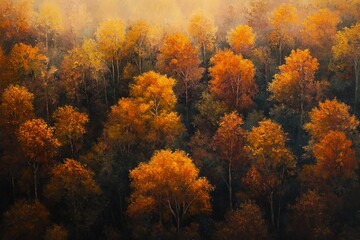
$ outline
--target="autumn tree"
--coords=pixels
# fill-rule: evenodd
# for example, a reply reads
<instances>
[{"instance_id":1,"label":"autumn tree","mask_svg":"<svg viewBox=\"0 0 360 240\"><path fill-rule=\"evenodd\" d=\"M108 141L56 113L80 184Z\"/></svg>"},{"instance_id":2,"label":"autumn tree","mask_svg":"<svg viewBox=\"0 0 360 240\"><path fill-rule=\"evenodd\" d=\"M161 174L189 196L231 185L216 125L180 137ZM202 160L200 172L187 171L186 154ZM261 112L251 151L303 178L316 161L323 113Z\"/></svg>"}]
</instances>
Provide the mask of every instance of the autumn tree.
<instances>
[{"instance_id":1,"label":"autumn tree","mask_svg":"<svg viewBox=\"0 0 360 240\"><path fill-rule=\"evenodd\" d=\"M340 102L336 99L331 100L327 100L319 103L319 106L312 109L309 114L310 122L304 125L304 129L309 133L313 143L316 143L323 139L330 131L338 131L343 132L349 137L353 136L356 132L359 122L354 115L351 115L349 111L351 108L344 103Z\"/></svg>"},{"instance_id":2,"label":"autumn tree","mask_svg":"<svg viewBox=\"0 0 360 240\"><path fill-rule=\"evenodd\" d=\"M72 106L67 105L63 107L60 107L54 112L53 117L55 121L55 135L59 140L63 146L70 145L71 149L72 157L75 153L75 144L81 140L86 131L85 125L89 120L87 114L79 112Z\"/></svg>"},{"instance_id":3,"label":"autumn tree","mask_svg":"<svg viewBox=\"0 0 360 240\"><path fill-rule=\"evenodd\" d=\"M270 99L278 103L283 104L287 107L294 110L299 116L299 127L298 134L300 134L306 112L310 110L316 100L321 100L323 93L327 86L327 82L315 81L315 74L319 65L317 59L312 57L309 50L299 50L292 50L291 55L285 58L286 62L285 64L279 67L280 71L277 75L276 73L273 80L268 86L268 90L271 94Z\"/></svg>"},{"instance_id":4,"label":"autumn tree","mask_svg":"<svg viewBox=\"0 0 360 240\"><path fill-rule=\"evenodd\" d=\"M279 64L282 65L282 57L284 49L288 46L292 46L294 41L294 30L296 23L297 25L298 18L295 7L290 4L284 4L286 3L280 5L274 10L270 19L270 23L272 28L272 31L269 36L272 45L278 49L279 59Z\"/></svg>"},{"instance_id":5,"label":"autumn tree","mask_svg":"<svg viewBox=\"0 0 360 240\"><path fill-rule=\"evenodd\" d=\"M202 58L204 66L207 60L206 53L211 52L215 46L216 35L218 28L216 27L213 19L203 11L198 11L193 13L189 20L188 25L188 31L197 44L200 48L202 53Z\"/></svg>"},{"instance_id":6,"label":"autumn tree","mask_svg":"<svg viewBox=\"0 0 360 240\"><path fill-rule=\"evenodd\" d=\"M107 122L105 125L104 136L125 155L129 155L134 147L140 143L147 143L148 147L154 145L159 147L163 147L171 145L177 137L183 133L184 129L179 115L174 112L176 102L176 98L172 88L175 84L175 80L151 71L143 74L135 78L135 82L130 87L130 97L120 99L117 104L113 106L108 116Z\"/></svg>"},{"instance_id":7,"label":"autumn tree","mask_svg":"<svg viewBox=\"0 0 360 240\"><path fill-rule=\"evenodd\" d=\"M235 28L230 30L227 35L227 39L229 44L235 53L238 54L249 55L254 45L255 41L255 35L252 28L250 26L246 25L240 25Z\"/></svg>"},{"instance_id":8,"label":"autumn tree","mask_svg":"<svg viewBox=\"0 0 360 240\"><path fill-rule=\"evenodd\" d=\"M336 36L335 44L332 49L333 54L333 58L335 62L334 65L336 65L338 70L343 69L347 66L352 67L353 75L355 79L355 88L354 107L354 111L356 114L356 109L357 103L359 83L360 69L360 54L358 50L359 49L360 35L360 24L357 24L350 27L350 28L346 27L341 31L338 32Z\"/></svg>"},{"instance_id":9,"label":"autumn tree","mask_svg":"<svg viewBox=\"0 0 360 240\"><path fill-rule=\"evenodd\" d=\"M236 165L240 164L244 164L245 160L245 155L243 154L244 138L245 133L241 126L244 124L243 119L234 112L231 113L223 115L225 116L220 119L219 127L216 132L213 139L213 145L215 150L218 154L218 157L227 164L228 180L225 182L228 188L229 194L229 206L232 211L233 208L233 191L232 182L233 178L232 175L233 169Z\"/></svg>"},{"instance_id":10,"label":"autumn tree","mask_svg":"<svg viewBox=\"0 0 360 240\"><path fill-rule=\"evenodd\" d=\"M98 44L93 40L88 39L83 42L81 48L75 48L67 52L61 64L61 83L69 100L75 100L79 108L82 100L85 100L89 109L92 101L91 97L98 97L101 88L104 88L104 94L105 102L107 102L107 83L104 75L106 66L103 60L103 55L99 50Z\"/></svg>"},{"instance_id":11,"label":"autumn tree","mask_svg":"<svg viewBox=\"0 0 360 240\"><path fill-rule=\"evenodd\" d=\"M130 87L130 93L131 97L136 99L138 102L143 103L149 104L151 113L156 116L162 112L166 112L173 111L177 100L173 88L175 85L175 81L173 78L169 78L164 75L161 75L152 71L143 74L135 78L135 82Z\"/></svg>"},{"instance_id":12,"label":"autumn tree","mask_svg":"<svg viewBox=\"0 0 360 240\"><path fill-rule=\"evenodd\" d=\"M142 74L145 68L146 60L150 57L151 53L150 33L151 29L149 24L144 21L139 20L129 25L128 29L126 33L126 40L124 46L124 54L131 62L136 68L136 74Z\"/></svg>"},{"instance_id":13,"label":"autumn tree","mask_svg":"<svg viewBox=\"0 0 360 240\"><path fill-rule=\"evenodd\" d=\"M32 202L28 202L21 200L14 203L9 210L4 213L4 239L22 239L26 240L41 239L42 236L44 236L46 229L49 223L49 213L45 206L38 201Z\"/></svg>"},{"instance_id":14,"label":"autumn tree","mask_svg":"<svg viewBox=\"0 0 360 240\"><path fill-rule=\"evenodd\" d=\"M254 96L258 90L255 81L254 83L255 68L252 62L247 59L243 59L242 55L237 55L228 49L224 51L219 51L211 60L212 67L209 69L211 78L210 85L210 92L220 100L225 102L228 106L240 111L246 110L252 105Z\"/></svg>"},{"instance_id":15,"label":"autumn tree","mask_svg":"<svg viewBox=\"0 0 360 240\"><path fill-rule=\"evenodd\" d=\"M41 119L33 119L27 121L21 125L19 129L17 134L20 145L23 152L27 158L27 161L33 172L34 188L34 194L36 199L38 198L37 179L37 174L40 167L47 164L56 154L58 149L60 145L59 141L54 137L54 132L52 127L49 127L45 121Z\"/></svg>"},{"instance_id":16,"label":"autumn tree","mask_svg":"<svg viewBox=\"0 0 360 240\"><path fill-rule=\"evenodd\" d=\"M224 240L229 239L250 240L248 239L260 240L268 238L268 233L266 223L263 217L263 214L261 208L253 202L249 202L241 204L239 209L232 211L228 212L225 217L225 221L217 225L217 239Z\"/></svg>"},{"instance_id":17,"label":"autumn tree","mask_svg":"<svg viewBox=\"0 0 360 240\"><path fill-rule=\"evenodd\" d=\"M110 70L114 87L113 86L114 102L116 98L116 89L120 81L120 62L121 52L123 48L123 44L125 40L125 26L123 22L119 19L109 19L109 20L102 22L99 26L96 32L96 38L99 44L99 49L103 54L109 65Z\"/></svg>"},{"instance_id":18,"label":"autumn tree","mask_svg":"<svg viewBox=\"0 0 360 240\"><path fill-rule=\"evenodd\" d=\"M211 211L210 197L209 193L212 191L212 187L205 178L200 178L198 169L195 166L190 158L182 151L161 150L155 153L148 163L142 163L136 168L130 172L131 185L133 190L130 200L130 204L127 211L131 217L136 217L152 213L159 213L166 221L174 222L178 231L180 230L182 224L187 217L203 213L207 213Z\"/></svg>"},{"instance_id":19,"label":"autumn tree","mask_svg":"<svg viewBox=\"0 0 360 240\"><path fill-rule=\"evenodd\" d=\"M32 18L34 17L33 6L34 1L30 0L22 0L16 1L6 0L2 0L0 7L0 39L3 43L7 43L11 46L15 43L24 40L28 40L27 37L31 36L32 26Z\"/></svg>"},{"instance_id":20,"label":"autumn tree","mask_svg":"<svg viewBox=\"0 0 360 240\"><path fill-rule=\"evenodd\" d=\"M334 43L337 30L337 26L340 22L340 19L337 13L333 12L328 9L320 9L320 10L307 17L302 23L302 28L300 34L301 40L304 46L310 48L311 52L312 52L321 59L330 59L331 55L331 48Z\"/></svg>"},{"instance_id":21,"label":"autumn tree","mask_svg":"<svg viewBox=\"0 0 360 240\"><path fill-rule=\"evenodd\" d=\"M65 159L64 163L58 165L53 168L50 181L45 188L45 197L55 206L60 206L64 212L68 212L70 214L64 219L69 224L74 226L78 237L80 232L86 230L94 223L98 216L100 208L100 198L102 193L100 188L94 179L94 172L88 169L82 164L72 159Z\"/></svg>"},{"instance_id":22,"label":"autumn tree","mask_svg":"<svg viewBox=\"0 0 360 240\"><path fill-rule=\"evenodd\" d=\"M63 29L63 23L61 14L60 9L58 6L53 3L44 1L41 5L37 19L37 24L39 29L44 37L45 47L47 50L49 47L49 39L54 38L54 41L56 41L56 35L60 33Z\"/></svg>"},{"instance_id":23,"label":"autumn tree","mask_svg":"<svg viewBox=\"0 0 360 240\"><path fill-rule=\"evenodd\" d=\"M178 81L175 87L175 91L178 97L185 95L186 114L187 122L189 117L189 103L191 94L191 90L193 90L199 80L201 79L204 69L200 67L200 61L198 58L197 48L193 47L190 40L186 35L179 33L172 34L165 38L159 54L157 58L158 61L157 64L158 69L163 73L173 77Z\"/></svg>"},{"instance_id":24,"label":"autumn tree","mask_svg":"<svg viewBox=\"0 0 360 240\"><path fill-rule=\"evenodd\" d=\"M11 50L10 54L8 59L10 67L12 68L15 79L18 81L34 80L38 76L39 76L46 67L47 66L48 58L41 53L40 52L39 48L28 45L27 44L19 43L20 44L15 44Z\"/></svg>"},{"instance_id":25,"label":"autumn tree","mask_svg":"<svg viewBox=\"0 0 360 240\"><path fill-rule=\"evenodd\" d=\"M313 239L311 240L320 239L333 239L334 236L330 223L333 219L331 212L333 202L330 202L326 195L318 193L319 192L309 190L301 195L293 205L290 205L290 209L292 218L291 224L289 226L289 231L291 235L294 239Z\"/></svg>"},{"instance_id":26,"label":"autumn tree","mask_svg":"<svg viewBox=\"0 0 360 240\"><path fill-rule=\"evenodd\" d=\"M3 155L1 159L1 163L4 173L9 174L11 181L13 193L13 197L15 197L15 176L20 163L21 163L21 158L19 146L18 141L16 135L17 131L21 124L33 118L34 114L33 103L34 95L28 91L25 87L21 87L17 85L11 85L4 90L1 98L0 111L1 118L0 119L0 127L2 135L1 143L3 150Z\"/></svg>"},{"instance_id":27,"label":"autumn tree","mask_svg":"<svg viewBox=\"0 0 360 240\"><path fill-rule=\"evenodd\" d=\"M266 196L270 207L271 217L271 223L279 229L279 220L280 216L278 216L277 224L275 225L274 203L277 197L278 201L278 214L280 214L281 204L281 188L285 183L287 177L291 175L296 165L295 157L286 146L287 137L280 125L270 120L264 120L260 122L258 127L253 127L246 137L246 144L245 148L249 155L251 163L251 168L243 179L244 184L256 195Z\"/></svg>"},{"instance_id":28,"label":"autumn tree","mask_svg":"<svg viewBox=\"0 0 360 240\"><path fill-rule=\"evenodd\" d=\"M267 35L270 29L270 26L269 19L273 6L271 1L269 0L254 0L249 3L249 5L245 10L245 16L246 24L250 26L254 31L255 32L257 41L264 42L268 41L267 40Z\"/></svg>"},{"instance_id":29,"label":"autumn tree","mask_svg":"<svg viewBox=\"0 0 360 240\"><path fill-rule=\"evenodd\" d=\"M357 168L357 162L354 149L352 147L353 144L351 140L347 139L346 135L342 132L336 131L329 131L320 142L315 145L312 152L315 159L316 163L313 167L315 176L327 184L327 185L336 189L336 186L343 185L345 184L346 180L356 179L355 171ZM323 184L319 184L320 188Z\"/></svg>"}]
</instances>

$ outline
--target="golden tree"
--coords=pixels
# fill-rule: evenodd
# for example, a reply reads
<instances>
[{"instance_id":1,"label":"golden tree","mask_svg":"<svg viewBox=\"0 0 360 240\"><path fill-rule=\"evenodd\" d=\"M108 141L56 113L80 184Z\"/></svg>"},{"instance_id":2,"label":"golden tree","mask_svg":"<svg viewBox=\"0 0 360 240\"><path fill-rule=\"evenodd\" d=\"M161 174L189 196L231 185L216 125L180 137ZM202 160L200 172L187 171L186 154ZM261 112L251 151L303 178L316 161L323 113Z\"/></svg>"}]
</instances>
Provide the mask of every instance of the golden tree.
<instances>
[{"instance_id":1,"label":"golden tree","mask_svg":"<svg viewBox=\"0 0 360 240\"><path fill-rule=\"evenodd\" d=\"M246 25L240 25L235 28L230 30L227 35L227 38L228 42L233 50L237 54L249 55L254 45L255 41L255 35L252 28L250 26Z\"/></svg>"},{"instance_id":2,"label":"golden tree","mask_svg":"<svg viewBox=\"0 0 360 240\"><path fill-rule=\"evenodd\" d=\"M158 61L157 64L158 69L163 73L173 77L178 81L175 87L175 92L178 97L185 95L185 103L187 112L186 116L188 121L188 116L190 96L191 91L201 78L203 73L204 69L200 67L200 61L198 57L198 50L192 46L190 39L185 35L180 33L172 34L165 38L159 54L157 58Z\"/></svg>"},{"instance_id":3,"label":"golden tree","mask_svg":"<svg viewBox=\"0 0 360 240\"><path fill-rule=\"evenodd\" d=\"M188 26L188 30L189 34L193 37L197 45L201 48L202 52L203 64L207 63L206 62L206 53L207 51L211 51L214 49L215 45L216 35L218 28L216 27L213 19L203 11L198 11L193 13L189 20Z\"/></svg>"},{"instance_id":4,"label":"golden tree","mask_svg":"<svg viewBox=\"0 0 360 240\"><path fill-rule=\"evenodd\" d=\"M252 105L254 96L258 90L254 80L255 70L253 63L249 60L244 58L240 55L235 55L231 50L225 50L217 53L211 60L212 67L209 69L211 78L210 85L210 92L216 96L220 100L226 102L229 107L233 105L235 109L240 111L248 109Z\"/></svg>"},{"instance_id":5,"label":"golden tree","mask_svg":"<svg viewBox=\"0 0 360 240\"><path fill-rule=\"evenodd\" d=\"M355 78L355 88L354 107L354 111L356 114L356 109L357 103L359 83L360 71L360 52L358 51L359 47L360 39L360 23L354 25L349 28L345 27L342 31L337 32L335 44L332 49L335 62L334 64L336 65L338 69L344 69L347 65L353 69L353 74Z\"/></svg>"},{"instance_id":6,"label":"golden tree","mask_svg":"<svg viewBox=\"0 0 360 240\"><path fill-rule=\"evenodd\" d=\"M227 163L228 180L224 182L227 184L229 195L229 206L232 211L233 207L232 203L233 199L232 180L233 180L232 173L234 166L240 163L244 163L245 157L243 153L244 139L245 133L241 126L244 124L243 119L234 112L227 114L221 118L220 122L219 127L216 132L213 139L213 145L215 149L219 154L219 158Z\"/></svg>"},{"instance_id":7,"label":"golden tree","mask_svg":"<svg viewBox=\"0 0 360 240\"><path fill-rule=\"evenodd\" d=\"M293 110L300 115L299 124L299 129L302 129L303 121L306 112L310 110L315 101L320 99L327 84L327 82L321 82L315 81L315 74L318 69L319 64L316 58L311 57L309 50L301 50L297 49L296 51L292 50L290 56L286 57L286 63L279 67L281 73L275 74L273 81L269 84L268 89L271 94L270 99L276 102L280 103Z\"/></svg>"},{"instance_id":8,"label":"golden tree","mask_svg":"<svg viewBox=\"0 0 360 240\"><path fill-rule=\"evenodd\" d=\"M248 152L251 163L251 167L243 181L250 190L257 195L263 196L267 196L271 212L271 222L275 227L274 198L276 197L281 198L279 189L284 183L287 176L291 175L296 165L296 158L286 146L287 137L280 125L270 120L264 120L260 122L258 127L254 127L247 135L245 148ZM279 213L280 211L280 204L279 207Z\"/></svg>"},{"instance_id":9,"label":"golden tree","mask_svg":"<svg viewBox=\"0 0 360 240\"><path fill-rule=\"evenodd\" d=\"M60 145L59 141L54 137L53 132L53 128L49 127L45 121L41 119L33 119L27 121L20 126L18 132L18 139L23 152L27 158L28 163L31 167L33 171L34 189L35 198L38 199L37 178L37 173L39 169L42 165L45 165L55 156Z\"/></svg>"},{"instance_id":10,"label":"golden tree","mask_svg":"<svg viewBox=\"0 0 360 240\"><path fill-rule=\"evenodd\" d=\"M269 36L272 46L277 47L279 55L279 64L282 65L282 57L283 51L286 46L291 46L294 41L294 30L296 23L297 25L298 18L295 7L293 5L284 3L278 6L272 14L270 19L270 23L273 29Z\"/></svg>"},{"instance_id":11,"label":"golden tree","mask_svg":"<svg viewBox=\"0 0 360 240\"><path fill-rule=\"evenodd\" d=\"M60 107L54 112L53 117L55 121L55 136L59 139L63 146L70 144L72 156L74 156L75 152L75 143L81 140L86 131L85 124L88 123L89 119L87 114L78 112L74 107L67 105L63 107Z\"/></svg>"},{"instance_id":12,"label":"golden tree","mask_svg":"<svg viewBox=\"0 0 360 240\"><path fill-rule=\"evenodd\" d=\"M173 219L177 228L178 232L182 223L187 217L203 213L207 213L211 211L210 196L209 194L213 188L205 178L199 178L199 171L195 166L191 159L182 151L161 150L155 153L148 163L142 163L136 168L130 172L130 178L133 191L130 200L130 204L128 208L128 214L133 217L137 217L149 213L160 213L167 220Z\"/></svg>"}]
</instances>

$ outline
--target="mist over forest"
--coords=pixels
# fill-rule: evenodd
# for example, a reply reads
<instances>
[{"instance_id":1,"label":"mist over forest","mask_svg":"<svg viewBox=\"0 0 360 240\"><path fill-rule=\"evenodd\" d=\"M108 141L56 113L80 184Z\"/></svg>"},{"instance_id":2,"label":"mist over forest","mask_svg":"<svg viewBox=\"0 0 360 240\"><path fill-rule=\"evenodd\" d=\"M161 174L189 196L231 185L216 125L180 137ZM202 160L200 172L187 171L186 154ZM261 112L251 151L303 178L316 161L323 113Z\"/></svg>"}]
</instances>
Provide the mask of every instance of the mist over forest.
<instances>
[{"instance_id":1,"label":"mist over forest","mask_svg":"<svg viewBox=\"0 0 360 240\"><path fill-rule=\"evenodd\" d=\"M360 139L359 134L360 118L360 0L244 0L0 0L0 239L10 240L123 239L174 240L279 240L286 239L335 240L360 239Z\"/></svg>"}]
</instances>

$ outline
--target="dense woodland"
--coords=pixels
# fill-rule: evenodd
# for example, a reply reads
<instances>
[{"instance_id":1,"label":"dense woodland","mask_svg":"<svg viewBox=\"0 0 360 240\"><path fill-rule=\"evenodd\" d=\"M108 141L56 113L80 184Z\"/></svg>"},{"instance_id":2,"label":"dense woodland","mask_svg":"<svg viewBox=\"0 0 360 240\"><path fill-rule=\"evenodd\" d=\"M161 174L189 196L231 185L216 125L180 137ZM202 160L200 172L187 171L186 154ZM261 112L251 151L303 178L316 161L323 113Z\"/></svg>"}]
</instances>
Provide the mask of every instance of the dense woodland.
<instances>
[{"instance_id":1,"label":"dense woodland","mask_svg":"<svg viewBox=\"0 0 360 240\"><path fill-rule=\"evenodd\" d=\"M0 0L0 239L41 239L52 240L75 239L290 239L360 239L360 191L359 176L360 142L359 133L360 101L359 96L360 58L360 0L277 1L264 0L238 1L219 1L211 8L212 1L205 1L206 9L195 9L197 1L156 0L141 4L142 10L135 11L129 7L137 1L33 0ZM109 14L113 8L124 15ZM163 18L160 13L175 17ZM176 11L169 7L176 4Z\"/></svg>"}]
</instances>

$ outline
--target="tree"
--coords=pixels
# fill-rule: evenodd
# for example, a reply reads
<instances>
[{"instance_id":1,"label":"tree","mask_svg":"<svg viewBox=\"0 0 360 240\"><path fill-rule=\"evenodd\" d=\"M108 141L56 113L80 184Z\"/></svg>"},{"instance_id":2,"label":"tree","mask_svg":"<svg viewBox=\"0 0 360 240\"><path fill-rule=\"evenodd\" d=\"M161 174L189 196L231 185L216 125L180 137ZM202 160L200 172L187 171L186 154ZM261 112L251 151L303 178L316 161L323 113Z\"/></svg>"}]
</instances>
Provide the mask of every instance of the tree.
<instances>
[{"instance_id":1,"label":"tree","mask_svg":"<svg viewBox=\"0 0 360 240\"><path fill-rule=\"evenodd\" d=\"M253 63L249 60L244 58L240 55L235 55L231 50L226 50L224 51L219 51L211 60L212 67L209 69L211 78L210 85L210 92L220 100L226 102L229 107L233 105L235 109L240 111L248 109L252 105L254 96L258 90L254 80L255 70Z\"/></svg>"},{"instance_id":2,"label":"tree","mask_svg":"<svg viewBox=\"0 0 360 240\"><path fill-rule=\"evenodd\" d=\"M337 30L337 26L340 22L340 19L337 13L333 12L328 9L322 9L310 15L303 21L302 26L300 33L301 40L303 44L307 47L317 56L322 59L330 59L331 49L334 43Z\"/></svg>"},{"instance_id":3,"label":"tree","mask_svg":"<svg viewBox=\"0 0 360 240\"><path fill-rule=\"evenodd\" d=\"M292 221L289 228L291 234L294 239L309 239L313 240L318 239L333 239L333 234L332 230L330 226L330 222L333 217L331 213L331 208L330 204L333 204L327 196L314 191L309 190L301 195L297 200L295 204L289 206L292 213Z\"/></svg>"},{"instance_id":4,"label":"tree","mask_svg":"<svg viewBox=\"0 0 360 240\"><path fill-rule=\"evenodd\" d=\"M103 53L106 60L110 63L110 67L112 79L114 86L114 102L116 98L116 92L117 84L119 84L120 78L120 55L123 48L123 44L125 40L125 26L123 22L119 19L109 19L109 20L102 22L99 26L96 32L96 38L99 44L99 50Z\"/></svg>"},{"instance_id":5,"label":"tree","mask_svg":"<svg viewBox=\"0 0 360 240\"><path fill-rule=\"evenodd\" d=\"M1 98L0 111L0 127L2 136L1 143L3 150L3 155L1 159L1 167L6 173L10 175L13 193L13 197L15 198L15 176L18 168L21 162L21 157L19 153L20 151L18 141L16 135L17 131L21 124L33 118L34 114L33 103L34 95L28 91L25 87L21 87L17 85L11 85L4 90Z\"/></svg>"},{"instance_id":6,"label":"tree","mask_svg":"<svg viewBox=\"0 0 360 240\"><path fill-rule=\"evenodd\" d=\"M150 71L135 78L135 82L130 87L130 97L120 99L117 105L113 106L109 114L107 122L105 126L104 134L113 146L117 146L123 154L128 155L132 152L132 148L140 143L147 143L148 147L152 145L159 147L164 147L172 144L177 137L183 133L184 129L179 116L175 111L176 98L172 88L175 82L172 78Z\"/></svg>"},{"instance_id":7,"label":"tree","mask_svg":"<svg viewBox=\"0 0 360 240\"><path fill-rule=\"evenodd\" d=\"M359 126L359 122L354 115L351 115L349 111L350 107L345 104L346 103L339 102L335 99L331 100L327 100L319 103L319 107L313 108L309 114L310 122L304 125L304 129L309 133L313 143L316 143L323 139L330 131L339 131L345 133L349 137L355 134L358 126Z\"/></svg>"},{"instance_id":8,"label":"tree","mask_svg":"<svg viewBox=\"0 0 360 240\"><path fill-rule=\"evenodd\" d=\"M44 120L40 119L33 119L27 121L20 126L18 132L18 140L22 149L22 150L27 158L27 162L33 171L34 187L35 200L38 198L37 180L37 173L40 166L45 165L55 156L60 145L59 141L53 136L53 128L49 127Z\"/></svg>"},{"instance_id":9,"label":"tree","mask_svg":"<svg viewBox=\"0 0 360 240\"><path fill-rule=\"evenodd\" d=\"M151 71L143 74L135 78L135 82L130 87L130 93L131 97L136 98L138 102L143 103L149 104L151 113L156 116L163 112L173 111L177 100L173 90L175 84L175 80L167 77L163 75Z\"/></svg>"},{"instance_id":10,"label":"tree","mask_svg":"<svg viewBox=\"0 0 360 240\"><path fill-rule=\"evenodd\" d=\"M353 68L353 72L355 79L355 88L354 107L354 111L356 114L356 109L359 84L360 68L360 54L358 50L359 49L360 35L360 24L356 24L349 28L345 27L342 31L337 32L335 44L332 49L333 53L333 58L335 61L338 69L343 69L346 65Z\"/></svg>"},{"instance_id":11,"label":"tree","mask_svg":"<svg viewBox=\"0 0 360 240\"><path fill-rule=\"evenodd\" d=\"M46 50L48 50L49 44L49 38L52 36L55 42L56 34L60 33L63 29L63 25L62 18L59 7L53 3L44 1L41 5L38 17L37 18L37 23L39 28L43 35L45 42L45 46Z\"/></svg>"},{"instance_id":12,"label":"tree","mask_svg":"<svg viewBox=\"0 0 360 240\"><path fill-rule=\"evenodd\" d=\"M209 193L212 191L212 187L205 178L199 178L199 172L189 157L182 151L161 150L155 153L148 163L142 163L136 168L130 172L131 185L133 190L130 200L130 204L127 211L130 216L137 217L149 213L160 213L160 218L162 217L174 220L177 230L179 231L182 223L187 217L203 213L211 212L210 197Z\"/></svg>"},{"instance_id":13,"label":"tree","mask_svg":"<svg viewBox=\"0 0 360 240\"><path fill-rule=\"evenodd\" d=\"M294 38L294 27L297 22L298 17L295 8L291 4L287 4L283 3L277 7L272 14L270 19L270 23L273 29L269 36L272 46L277 47L279 55L279 65L283 64L282 63L282 57L283 51L285 47L293 44Z\"/></svg>"},{"instance_id":14,"label":"tree","mask_svg":"<svg viewBox=\"0 0 360 240\"><path fill-rule=\"evenodd\" d=\"M268 235L267 227L264 219L262 211L259 206L252 202L240 204L240 209L228 212L225 217L225 221L217 225L217 239L223 240L230 239L248 240L252 239L257 240L267 239Z\"/></svg>"},{"instance_id":15,"label":"tree","mask_svg":"<svg viewBox=\"0 0 360 240\"><path fill-rule=\"evenodd\" d=\"M87 114L78 112L74 107L67 105L63 107L60 107L54 112L53 117L55 121L55 135L60 141L63 146L70 144L72 156L74 156L75 152L75 145L77 141L81 140L86 131L85 125L89 120Z\"/></svg>"},{"instance_id":16,"label":"tree","mask_svg":"<svg viewBox=\"0 0 360 240\"><path fill-rule=\"evenodd\" d=\"M357 161L355 156L355 152L352 148L352 141L347 139L345 134L341 132L337 131L329 131L328 133L319 143L315 145L313 150L313 154L316 160L315 173L322 179L326 182L336 182L342 179L344 180L349 179L356 179L356 175L355 171L357 167Z\"/></svg>"},{"instance_id":17,"label":"tree","mask_svg":"<svg viewBox=\"0 0 360 240\"><path fill-rule=\"evenodd\" d=\"M32 202L28 202L21 200L14 203L9 210L4 213L4 224L5 230L4 239L22 239L26 240L41 239L42 236L44 236L46 229L49 223L49 213L45 206L38 201Z\"/></svg>"},{"instance_id":18,"label":"tree","mask_svg":"<svg viewBox=\"0 0 360 240\"><path fill-rule=\"evenodd\" d=\"M275 74L273 81L269 85L268 90L271 94L270 99L274 101L282 104L296 111L300 115L299 124L298 136L300 136L300 130L303 125L303 120L306 112L310 110L316 100L320 100L327 84L327 82L323 82L315 81L315 74L319 65L317 59L312 57L309 50L301 50L297 49L296 51L292 50L290 56L285 58L286 62L285 64L279 67L281 73Z\"/></svg>"},{"instance_id":19,"label":"tree","mask_svg":"<svg viewBox=\"0 0 360 240\"><path fill-rule=\"evenodd\" d=\"M202 52L202 58L204 67L205 66L207 58L206 57L206 53L207 51L211 51L213 50L215 45L216 35L218 29L215 25L213 19L204 12L202 11L198 11L193 13L189 20L188 25L188 31L189 33L195 41L197 45L201 48Z\"/></svg>"},{"instance_id":20,"label":"tree","mask_svg":"<svg viewBox=\"0 0 360 240\"><path fill-rule=\"evenodd\" d=\"M185 35L180 33L172 34L165 38L159 54L157 58L157 66L161 73L167 74L173 77L178 81L175 87L175 91L178 97L185 95L186 115L187 123L189 116L189 110L190 92L201 78L204 70L203 68L199 67L200 63L198 56L197 49L192 46L190 39Z\"/></svg>"},{"instance_id":21,"label":"tree","mask_svg":"<svg viewBox=\"0 0 360 240\"><path fill-rule=\"evenodd\" d=\"M57 206L61 206L63 211L61 212L67 212L70 214L66 216L66 220L70 225L74 226L79 238L80 231L87 230L94 223L98 216L101 205L100 204L101 200L100 198L102 193L100 188L94 179L94 172L88 169L80 163L72 159L65 159L64 163L58 165L53 168L50 181L45 188L45 197L53 204Z\"/></svg>"},{"instance_id":22,"label":"tree","mask_svg":"<svg viewBox=\"0 0 360 240\"><path fill-rule=\"evenodd\" d=\"M243 153L244 139L244 131L241 127L243 124L243 119L234 112L229 114L225 114L220 121L219 127L216 132L213 139L213 145L221 160L227 163L228 176L228 180L225 182L228 188L229 194L229 205L231 211L233 209L232 198L233 193L232 186L232 175L233 167L241 163L243 164L245 161L245 157Z\"/></svg>"},{"instance_id":23,"label":"tree","mask_svg":"<svg viewBox=\"0 0 360 240\"><path fill-rule=\"evenodd\" d=\"M68 232L66 228L65 228L61 225L54 224L50 227L48 227L48 228L45 235L45 240L67 240L68 238Z\"/></svg>"},{"instance_id":24,"label":"tree","mask_svg":"<svg viewBox=\"0 0 360 240\"><path fill-rule=\"evenodd\" d=\"M39 48L28 45L21 43L15 44L11 50L8 60L10 66L13 71L16 80L19 81L33 80L42 73L45 69L47 65L48 59L47 57L40 53Z\"/></svg>"},{"instance_id":25,"label":"tree","mask_svg":"<svg viewBox=\"0 0 360 240\"><path fill-rule=\"evenodd\" d=\"M246 144L245 148L249 155L251 163L251 167L243 181L248 188L254 193L261 195L261 196L266 195L270 206L271 216L271 222L274 227L275 225L274 202L275 197L278 196L278 214L280 214L281 204L281 188L284 184L287 176L291 175L296 165L296 160L291 151L287 149L286 144L287 138L280 125L270 120L264 120L260 122L258 127L253 127L246 137ZM278 216L277 228L279 228L279 220L280 216Z\"/></svg>"},{"instance_id":26,"label":"tree","mask_svg":"<svg viewBox=\"0 0 360 240\"><path fill-rule=\"evenodd\" d=\"M138 20L129 26L126 35L126 39L124 47L124 55L128 57L130 60L136 67L137 71L135 72L138 74L143 74L145 66L145 61L149 58L151 53L150 46L150 25L144 21Z\"/></svg>"},{"instance_id":27,"label":"tree","mask_svg":"<svg viewBox=\"0 0 360 240\"><path fill-rule=\"evenodd\" d=\"M255 35L252 28L250 26L246 25L240 25L235 28L230 30L227 35L227 38L228 42L235 53L238 54L249 55L254 45L255 39Z\"/></svg>"}]
</instances>

